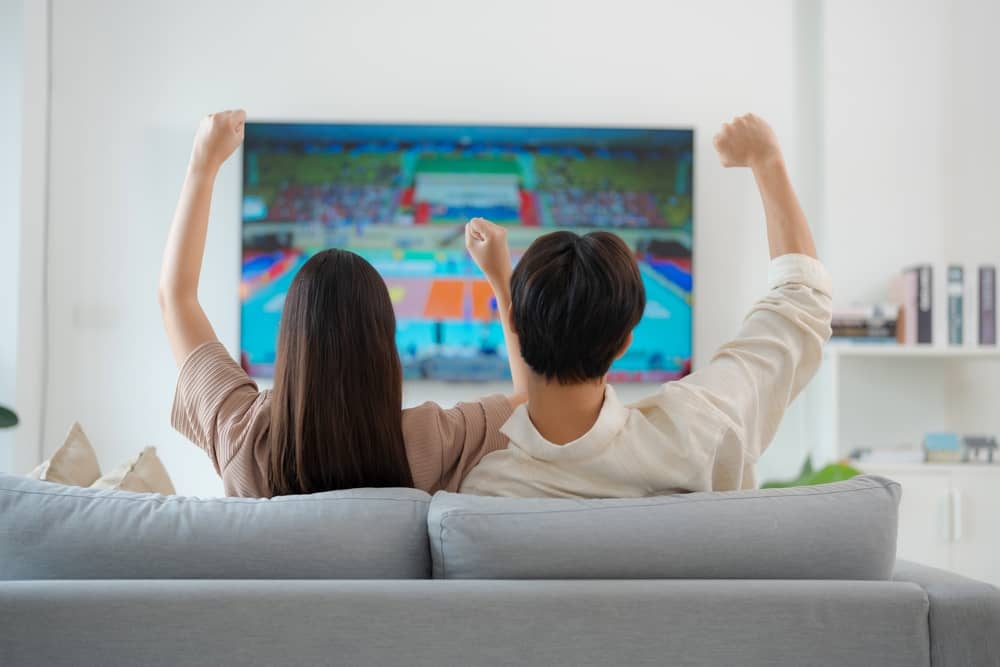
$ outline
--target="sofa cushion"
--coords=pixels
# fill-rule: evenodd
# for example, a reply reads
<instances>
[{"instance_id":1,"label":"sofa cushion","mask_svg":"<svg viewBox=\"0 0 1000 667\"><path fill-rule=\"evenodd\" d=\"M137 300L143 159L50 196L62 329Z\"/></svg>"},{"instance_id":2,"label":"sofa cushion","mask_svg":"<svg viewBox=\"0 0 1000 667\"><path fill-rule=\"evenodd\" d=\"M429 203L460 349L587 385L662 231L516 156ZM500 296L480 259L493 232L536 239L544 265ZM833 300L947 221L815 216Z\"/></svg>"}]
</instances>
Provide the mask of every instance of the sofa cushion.
<instances>
[{"instance_id":1,"label":"sofa cushion","mask_svg":"<svg viewBox=\"0 0 1000 667\"><path fill-rule=\"evenodd\" d=\"M927 598L918 586L889 582L809 581L469 581L66 581L0 582L0 660L10 655L3 667L314 667L323 665L433 667L667 667L996 667L996 660L933 663L929 658ZM994 629L973 616L951 640L956 644ZM969 646L967 656L991 656L978 647Z\"/></svg>"},{"instance_id":2,"label":"sofa cushion","mask_svg":"<svg viewBox=\"0 0 1000 667\"><path fill-rule=\"evenodd\" d=\"M518 579L663 578L722 579L830 579L885 580L891 576L895 555L900 484L880 477L864 476L828 485L752 491L693 493L651 498L594 500L497 498L438 492L432 500L428 521L434 578Z\"/></svg>"},{"instance_id":3,"label":"sofa cushion","mask_svg":"<svg viewBox=\"0 0 1000 667\"><path fill-rule=\"evenodd\" d=\"M427 578L431 573L425 521L430 497L415 489L362 489L266 499L232 498L205 499L69 487L0 473L0 579L257 579L334 579Z\"/></svg>"}]
</instances>

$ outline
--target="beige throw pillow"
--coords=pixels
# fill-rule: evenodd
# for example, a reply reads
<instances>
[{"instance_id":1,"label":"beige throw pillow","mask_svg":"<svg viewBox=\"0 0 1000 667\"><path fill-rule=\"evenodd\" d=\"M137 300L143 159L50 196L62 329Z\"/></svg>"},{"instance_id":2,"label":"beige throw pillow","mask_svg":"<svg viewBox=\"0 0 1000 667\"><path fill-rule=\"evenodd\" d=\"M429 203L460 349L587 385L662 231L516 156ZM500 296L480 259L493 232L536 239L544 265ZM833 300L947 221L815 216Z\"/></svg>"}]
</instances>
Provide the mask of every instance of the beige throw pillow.
<instances>
[{"instance_id":1,"label":"beige throw pillow","mask_svg":"<svg viewBox=\"0 0 1000 667\"><path fill-rule=\"evenodd\" d=\"M34 469L28 476L38 480L73 486L121 490L140 493L156 493L164 495L175 495L175 489L165 468L154 447L147 447L137 456L102 477L95 450L78 422L74 422L62 446L47 460Z\"/></svg>"},{"instance_id":2,"label":"beige throw pillow","mask_svg":"<svg viewBox=\"0 0 1000 667\"><path fill-rule=\"evenodd\" d=\"M35 479L67 485L87 487L94 483L100 476L100 469L95 451L78 422L74 422L61 447L46 461L33 470L28 476Z\"/></svg>"},{"instance_id":3,"label":"beige throw pillow","mask_svg":"<svg viewBox=\"0 0 1000 667\"><path fill-rule=\"evenodd\" d=\"M154 447L146 447L139 455L98 479L90 485L91 488L106 489L114 489L140 493L156 493L164 495L175 495L175 489L163 464L157 455Z\"/></svg>"}]
</instances>

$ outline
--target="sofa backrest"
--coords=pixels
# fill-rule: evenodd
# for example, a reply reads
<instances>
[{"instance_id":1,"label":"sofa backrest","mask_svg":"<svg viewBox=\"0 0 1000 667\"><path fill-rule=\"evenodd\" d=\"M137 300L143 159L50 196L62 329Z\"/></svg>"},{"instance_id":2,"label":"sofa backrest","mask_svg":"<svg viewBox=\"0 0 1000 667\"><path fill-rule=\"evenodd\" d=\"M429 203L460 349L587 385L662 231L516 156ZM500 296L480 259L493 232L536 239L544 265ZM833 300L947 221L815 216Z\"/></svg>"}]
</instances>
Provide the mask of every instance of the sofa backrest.
<instances>
[{"instance_id":1,"label":"sofa backrest","mask_svg":"<svg viewBox=\"0 0 1000 667\"><path fill-rule=\"evenodd\" d=\"M889 579L895 555L899 484L867 475L836 484L760 491L699 493L640 499L589 500L493 498L441 493L432 498L414 489L363 489L269 499L169 497L68 487L0 473L0 579L277 579L415 579L433 577L477 579L605 579L677 578L710 579Z\"/></svg>"},{"instance_id":2,"label":"sofa backrest","mask_svg":"<svg viewBox=\"0 0 1000 667\"><path fill-rule=\"evenodd\" d=\"M0 579L328 579L411 579L431 576L426 517L431 496L413 489L362 489L268 499L228 498L205 499L99 490L58 485L0 473Z\"/></svg>"},{"instance_id":3,"label":"sofa backrest","mask_svg":"<svg viewBox=\"0 0 1000 667\"><path fill-rule=\"evenodd\" d=\"M843 482L819 486L752 491L695 493L651 498L599 500L493 498L444 493L435 494L427 517L435 578L474 579L618 579L667 578L716 579L833 579L882 580L890 578L895 557L900 484L879 477L864 476Z\"/></svg>"}]
</instances>

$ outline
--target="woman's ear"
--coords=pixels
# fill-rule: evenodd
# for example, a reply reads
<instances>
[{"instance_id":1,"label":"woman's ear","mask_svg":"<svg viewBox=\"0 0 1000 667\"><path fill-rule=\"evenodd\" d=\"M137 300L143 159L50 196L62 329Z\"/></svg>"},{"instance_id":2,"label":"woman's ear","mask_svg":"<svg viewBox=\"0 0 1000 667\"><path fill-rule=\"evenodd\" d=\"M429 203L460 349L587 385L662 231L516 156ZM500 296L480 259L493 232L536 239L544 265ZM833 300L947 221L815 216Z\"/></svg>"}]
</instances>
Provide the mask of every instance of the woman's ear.
<instances>
[{"instance_id":1,"label":"woman's ear","mask_svg":"<svg viewBox=\"0 0 1000 667\"><path fill-rule=\"evenodd\" d=\"M624 344L617 354L615 358L617 360L624 356L633 342L633 332L630 331L628 336Z\"/></svg>"}]
</instances>

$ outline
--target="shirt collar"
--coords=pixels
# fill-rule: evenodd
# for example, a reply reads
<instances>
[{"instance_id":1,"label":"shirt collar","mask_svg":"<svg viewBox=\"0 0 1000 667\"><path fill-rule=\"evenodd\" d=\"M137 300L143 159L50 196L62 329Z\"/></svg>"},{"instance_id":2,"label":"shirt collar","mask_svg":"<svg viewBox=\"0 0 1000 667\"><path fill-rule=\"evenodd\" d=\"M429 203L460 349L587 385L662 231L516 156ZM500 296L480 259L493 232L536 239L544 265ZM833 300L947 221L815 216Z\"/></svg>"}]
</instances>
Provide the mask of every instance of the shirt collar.
<instances>
[{"instance_id":1,"label":"shirt collar","mask_svg":"<svg viewBox=\"0 0 1000 667\"><path fill-rule=\"evenodd\" d=\"M592 457L602 452L620 432L627 421L628 409L621 403L612 387L608 385L605 390L604 401L596 422L585 434L573 441L560 445L550 442L539 433L529 417L526 404L519 405L501 428L501 433L509 438L512 445L523 450L534 458L552 461L563 461L578 460Z\"/></svg>"}]
</instances>

